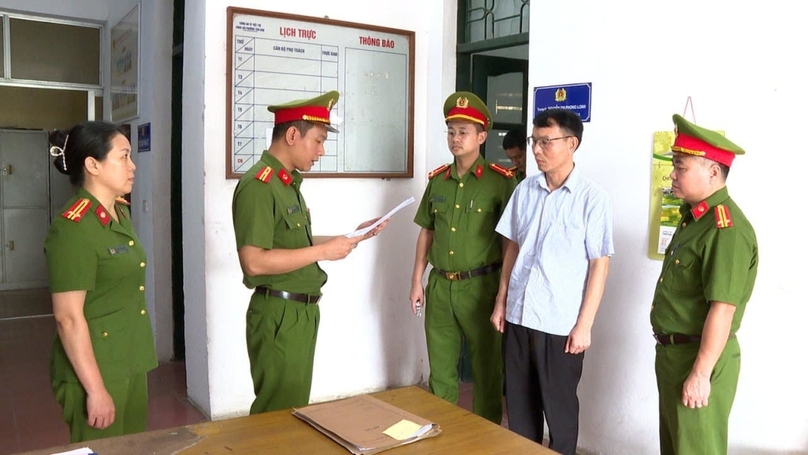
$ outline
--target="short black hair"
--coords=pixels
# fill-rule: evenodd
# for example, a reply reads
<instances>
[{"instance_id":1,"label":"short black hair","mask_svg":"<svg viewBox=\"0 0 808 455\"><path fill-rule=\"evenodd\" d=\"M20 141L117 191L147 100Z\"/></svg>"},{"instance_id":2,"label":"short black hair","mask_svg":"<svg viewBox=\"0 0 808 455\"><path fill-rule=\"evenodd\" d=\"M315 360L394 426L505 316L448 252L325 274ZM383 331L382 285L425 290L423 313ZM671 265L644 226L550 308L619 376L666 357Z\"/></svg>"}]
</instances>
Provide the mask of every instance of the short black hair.
<instances>
[{"instance_id":1,"label":"short black hair","mask_svg":"<svg viewBox=\"0 0 808 455\"><path fill-rule=\"evenodd\" d=\"M502 143L502 148L505 150L517 147L523 151L527 151L527 145L526 141L527 135L525 127L518 127L508 131L503 138Z\"/></svg>"},{"instance_id":2,"label":"short black hair","mask_svg":"<svg viewBox=\"0 0 808 455\"><path fill-rule=\"evenodd\" d=\"M579 115L572 111L566 109L552 108L541 112L533 119L533 126L537 128L545 128L557 125L566 134L574 136L578 139L578 147L581 144L583 131L583 124Z\"/></svg>"},{"instance_id":3,"label":"short black hair","mask_svg":"<svg viewBox=\"0 0 808 455\"><path fill-rule=\"evenodd\" d=\"M302 136L305 136L310 129L314 127L314 123L308 121L302 120L294 120L296 121L285 122L274 126L272 134L272 143L284 137L286 133L289 128L294 127L300 131Z\"/></svg>"}]
</instances>

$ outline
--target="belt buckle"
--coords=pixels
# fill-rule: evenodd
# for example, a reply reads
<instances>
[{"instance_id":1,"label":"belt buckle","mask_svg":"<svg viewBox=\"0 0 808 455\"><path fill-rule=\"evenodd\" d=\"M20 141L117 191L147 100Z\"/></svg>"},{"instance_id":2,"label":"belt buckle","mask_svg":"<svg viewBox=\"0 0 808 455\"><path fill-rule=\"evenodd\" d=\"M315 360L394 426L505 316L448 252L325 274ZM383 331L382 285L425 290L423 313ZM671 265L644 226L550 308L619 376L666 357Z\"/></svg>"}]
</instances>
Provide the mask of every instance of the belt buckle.
<instances>
[{"instance_id":1,"label":"belt buckle","mask_svg":"<svg viewBox=\"0 0 808 455\"><path fill-rule=\"evenodd\" d=\"M446 272L446 278L453 281L455 280L459 280L459 272Z\"/></svg>"}]
</instances>

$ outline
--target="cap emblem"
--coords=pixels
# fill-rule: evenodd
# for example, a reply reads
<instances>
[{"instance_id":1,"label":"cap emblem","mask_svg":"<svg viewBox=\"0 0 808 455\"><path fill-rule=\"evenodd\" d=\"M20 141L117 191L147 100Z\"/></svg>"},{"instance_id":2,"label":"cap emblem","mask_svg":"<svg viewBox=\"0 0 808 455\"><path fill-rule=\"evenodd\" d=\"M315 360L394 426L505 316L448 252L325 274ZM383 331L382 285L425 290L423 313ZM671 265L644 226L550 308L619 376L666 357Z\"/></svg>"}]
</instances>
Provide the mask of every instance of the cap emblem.
<instances>
[{"instance_id":1,"label":"cap emblem","mask_svg":"<svg viewBox=\"0 0 808 455\"><path fill-rule=\"evenodd\" d=\"M468 98L464 97L460 96L462 97L458 97L456 103L456 107L466 109L464 108L468 108L469 104L469 102Z\"/></svg>"}]
</instances>

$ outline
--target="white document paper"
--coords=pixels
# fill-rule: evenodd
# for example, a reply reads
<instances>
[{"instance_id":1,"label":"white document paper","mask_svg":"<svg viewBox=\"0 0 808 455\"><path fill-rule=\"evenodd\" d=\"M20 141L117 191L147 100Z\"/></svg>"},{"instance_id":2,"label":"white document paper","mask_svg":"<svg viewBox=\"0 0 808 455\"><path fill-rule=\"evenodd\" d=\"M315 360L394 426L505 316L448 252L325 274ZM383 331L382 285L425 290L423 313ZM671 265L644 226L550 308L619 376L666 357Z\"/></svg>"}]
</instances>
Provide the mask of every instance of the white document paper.
<instances>
[{"instance_id":1,"label":"white document paper","mask_svg":"<svg viewBox=\"0 0 808 455\"><path fill-rule=\"evenodd\" d=\"M91 449L87 447L83 447L83 448L76 449L68 451L51 454L54 455L87 455L94 454L94 453Z\"/></svg>"},{"instance_id":2,"label":"white document paper","mask_svg":"<svg viewBox=\"0 0 808 455\"><path fill-rule=\"evenodd\" d=\"M374 223L366 228L360 229L346 235L346 237L351 238L364 235L372 230L388 219L391 218L394 214L413 202L414 202L414 197L410 197L402 202L397 206L391 210Z\"/></svg>"}]
</instances>

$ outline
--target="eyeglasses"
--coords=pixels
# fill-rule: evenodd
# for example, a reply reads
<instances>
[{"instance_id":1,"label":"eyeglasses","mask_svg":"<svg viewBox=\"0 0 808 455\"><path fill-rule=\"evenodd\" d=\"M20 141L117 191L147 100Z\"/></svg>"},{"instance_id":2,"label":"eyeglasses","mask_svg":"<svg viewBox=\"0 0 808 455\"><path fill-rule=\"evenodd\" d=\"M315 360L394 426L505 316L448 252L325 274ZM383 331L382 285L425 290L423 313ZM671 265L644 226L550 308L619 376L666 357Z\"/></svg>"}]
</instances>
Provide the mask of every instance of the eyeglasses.
<instances>
[{"instance_id":1,"label":"eyeglasses","mask_svg":"<svg viewBox=\"0 0 808 455\"><path fill-rule=\"evenodd\" d=\"M531 136L526 137L527 146L534 147L538 146L542 149L547 149L551 144L554 141L562 139L566 139L574 136L570 135L566 135L568 136L564 136L553 138L546 138L536 139Z\"/></svg>"}]
</instances>

